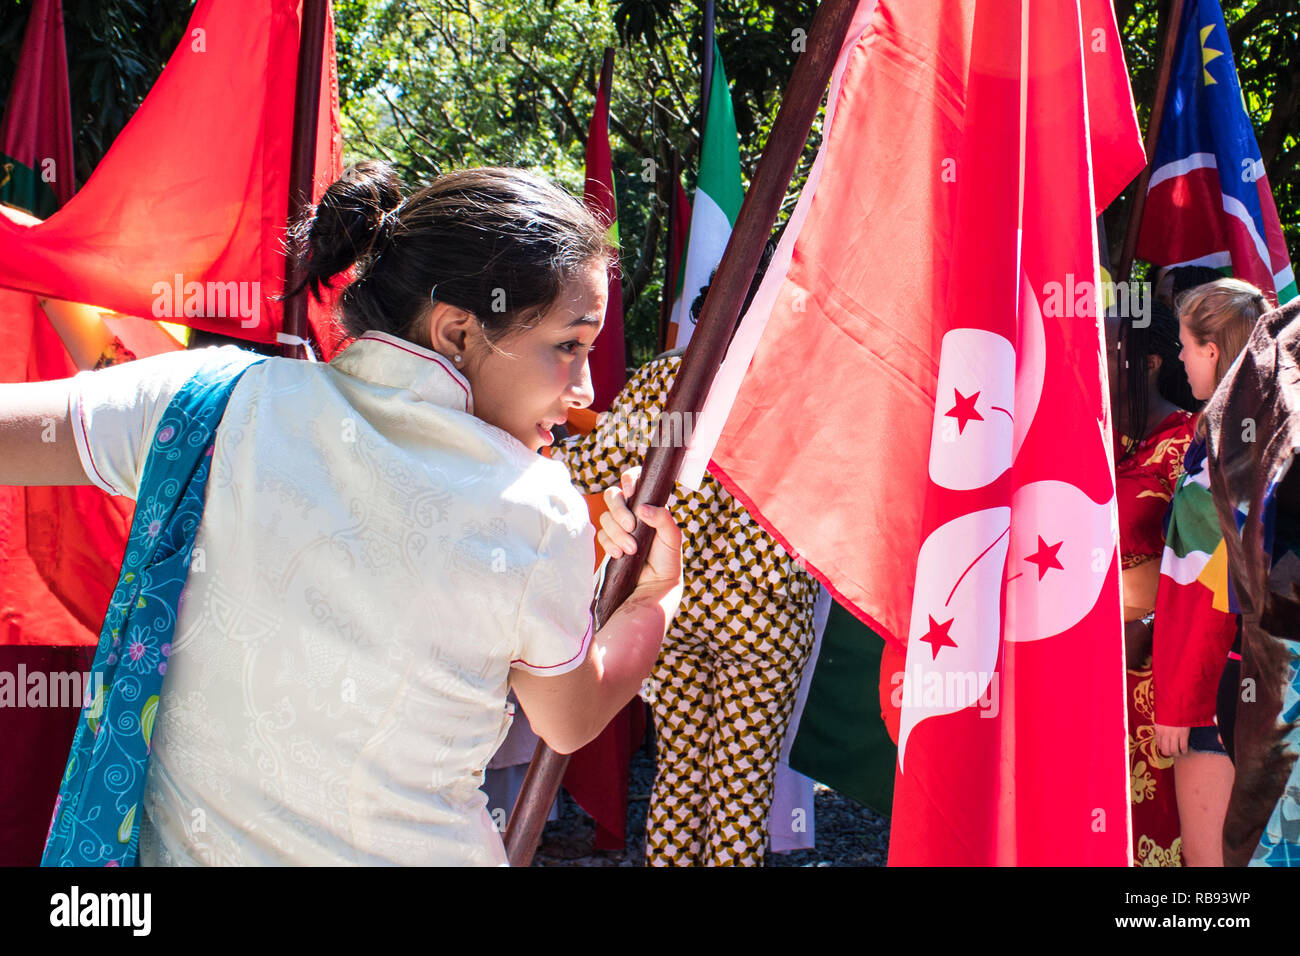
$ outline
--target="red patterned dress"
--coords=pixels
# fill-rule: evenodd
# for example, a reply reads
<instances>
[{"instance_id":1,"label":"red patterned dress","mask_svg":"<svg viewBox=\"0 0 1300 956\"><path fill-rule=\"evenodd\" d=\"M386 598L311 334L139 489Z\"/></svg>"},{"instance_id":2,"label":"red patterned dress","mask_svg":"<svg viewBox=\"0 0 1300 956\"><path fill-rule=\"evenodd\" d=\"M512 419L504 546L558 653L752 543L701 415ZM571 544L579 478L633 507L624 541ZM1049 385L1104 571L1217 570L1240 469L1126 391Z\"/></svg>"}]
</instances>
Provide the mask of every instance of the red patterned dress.
<instances>
[{"instance_id":1,"label":"red patterned dress","mask_svg":"<svg viewBox=\"0 0 1300 956\"><path fill-rule=\"evenodd\" d=\"M1117 461L1116 475L1122 569L1127 571L1150 561L1159 562L1164 546L1163 520L1175 486L1183 470L1183 457L1193 436L1194 416L1180 409L1167 417L1122 460ZM1127 688L1134 864L1141 866L1181 866L1181 838L1173 778L1173 760L1160 755L1155 745L1153 681L1150 655L1143 662L1127 670Z\"/></svg>"}]
</instances>

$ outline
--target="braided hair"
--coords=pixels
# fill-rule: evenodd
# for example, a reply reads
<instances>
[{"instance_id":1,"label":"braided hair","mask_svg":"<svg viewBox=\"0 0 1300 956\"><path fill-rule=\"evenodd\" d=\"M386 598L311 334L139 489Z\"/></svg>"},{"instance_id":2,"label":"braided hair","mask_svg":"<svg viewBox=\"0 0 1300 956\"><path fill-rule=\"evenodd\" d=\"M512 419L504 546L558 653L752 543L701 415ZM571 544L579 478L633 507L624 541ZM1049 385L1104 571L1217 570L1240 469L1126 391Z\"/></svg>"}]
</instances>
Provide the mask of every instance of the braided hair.
<instances>
[{"instance_id":1,"label":"braided hair","mask_svg":"<svg viewBox=\"0 0 1300 956\"><path fill-rule=\"evenodd\" d=\"M1157 392L1167 400L1186 411L1197 411L1201 404L1194 397L1182 362L1179 357L1181 349L1178 318L1172 308L1153 300L1149 322L1138 326L1131 317L1120 319L1119 403L1116 412L1120 434L1139 439L1144 438L1150 403L1147 380L1149 356L1160 356L1161 362L1157 378ZM1128 457L1136 446L1136 441L1123 452L1121 460Z\"/></svg>"}]
</instances>

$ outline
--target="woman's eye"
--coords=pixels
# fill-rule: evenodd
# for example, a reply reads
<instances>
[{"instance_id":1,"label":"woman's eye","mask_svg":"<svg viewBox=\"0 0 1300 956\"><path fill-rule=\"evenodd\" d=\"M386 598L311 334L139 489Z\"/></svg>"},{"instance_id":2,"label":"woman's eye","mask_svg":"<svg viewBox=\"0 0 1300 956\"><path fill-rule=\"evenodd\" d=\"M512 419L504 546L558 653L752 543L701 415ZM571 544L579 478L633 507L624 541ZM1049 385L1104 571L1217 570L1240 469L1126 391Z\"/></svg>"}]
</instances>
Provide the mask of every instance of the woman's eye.
<instances>
[{"instance_id":1,"label":"woman's eye","mask_svg":"<svg viewBox=\"0 0 1300 956\"><path fill-rule=\"evenodd\" d=\"M558 347L572 355L576 355L578 350L584 347L582 342L576 340L564 343ZM588 354L595 349L587 347Z\"/></svg>"}]
</instances>

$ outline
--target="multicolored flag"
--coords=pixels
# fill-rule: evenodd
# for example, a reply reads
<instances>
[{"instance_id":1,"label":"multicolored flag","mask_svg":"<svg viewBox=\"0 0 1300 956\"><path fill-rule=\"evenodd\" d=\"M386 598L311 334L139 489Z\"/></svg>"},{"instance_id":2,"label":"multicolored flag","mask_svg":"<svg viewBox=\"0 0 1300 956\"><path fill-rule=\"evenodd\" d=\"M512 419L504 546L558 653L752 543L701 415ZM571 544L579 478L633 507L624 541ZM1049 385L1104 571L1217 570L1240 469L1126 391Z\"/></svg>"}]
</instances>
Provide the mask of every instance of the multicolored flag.
<instances>
[{"instance_id":1,"label":"multicolored flag","mask_svg":"<svg viewBox=\"0 0 1300 956\"><path fill-rule=\"evenodd\" d=\"M1226 25L1218 0L1186 0L1179 28L1176 51L1137 248L1138 257L1160 265L1206 265L1252 283L1282 304L1298 296L1296 281L1259 148L1237 76Z\"/></svg>"},{"instance_id":2,"label":"multicolored flag","mask_svg":"<svg viewBox=\"0 0 1300 956\"><path fill-rule=\"evenodd\" d=\"M610 240L616 249L619 244L616 198L614 188L612 158L608 132L610 91L603 79L608 75L612 84L612 67L602 76L588 132L584 200L593 213L608 227ZM595 342L589 360L595 396L591 407L598 411L606 410L626 381L626 346L624 332L621 270L616 264L609 272L608 301L604 324ZM612 59L612 51L607 50L606 56Z\"/></svg>"},{"instance_id":3,"label":"multicolored flag","mask_svg":"<svg viewBox=\"0 0 1300 956\"><path fill-rule=\"evenodd\" d=\"M0 202L29 211L40 219L49 215L70 199L75 191L74 161L67 60L61 0L36 0L30 13L11 90L0 127Z\"/></svg>"},{"instance_id":4,"label":"multicolored flag","mask_svg":"<svg viewBox=\"0 0 1300 956\"><path fill-rule=\"evenodd\" d=\"M287 216L301 2L283 0L250 6L199 0L178 46L158 80L84 186L63 207L39 225L18 225L0 217L0 286L99 306L124 314L171 321L256 342L275 343L281 333L285 222ZM341 172L341 141L332 19L327 21L317 131L314 201ZM328 358L342 339L325 306L310 301L308 315L314 333Z\"/></svg>"},{"instance_id":5,"label":"multicolored flag","mask_svg":"<svg viewBox=\"0 0 1300 956\"><path fill-rule=\"evenodd\" d=\"M689 236L668 334L668 348L680 348L689 344L695 325L690 309L701 289L708 285L725 249L744 198L735 115L720 53L715 42L713 65L698 178L690 220Z\"/></svg>"},{"instance_id":6,"label":"multicolored flag","mask_svg":"<svg viewBox=\"0 0 1300 956\"><path fill-rule=\"evenodd\" d=\"M1215 723L1217 687L1237 631L1237 616L1240 612L1228 573L1227 549L1211 492L1205 442L1197 441L1188 449L1185 474L1180 478L1166 518L1166 531L1155 610L1159 635L1153 645L1154 709L1156 723L1178 727L1208 726Z\"/></svg>"},{"instance_id":7,"label":"multicolored flag","mask_svg":"<svg viewBox=\"0 0 1300 956\"><path fill-rule=\"evenodd\" d=\"M1126 76L1113 10L1107 0L863 0L832 79L821 149L770 269L733 342L694 434L688 469L712 452L711 471L894 651L899 698L898 755L889 859L894 864L1128 864L1128 774L1116 513L1102 325L1097 300L1096 214L1143 168L1143 150ZM818 434L792 454L779 437L801 419L818 421ZM1069 760L1054 758L1061 740L1070 740Z\"/></svg>"}]
</instances>

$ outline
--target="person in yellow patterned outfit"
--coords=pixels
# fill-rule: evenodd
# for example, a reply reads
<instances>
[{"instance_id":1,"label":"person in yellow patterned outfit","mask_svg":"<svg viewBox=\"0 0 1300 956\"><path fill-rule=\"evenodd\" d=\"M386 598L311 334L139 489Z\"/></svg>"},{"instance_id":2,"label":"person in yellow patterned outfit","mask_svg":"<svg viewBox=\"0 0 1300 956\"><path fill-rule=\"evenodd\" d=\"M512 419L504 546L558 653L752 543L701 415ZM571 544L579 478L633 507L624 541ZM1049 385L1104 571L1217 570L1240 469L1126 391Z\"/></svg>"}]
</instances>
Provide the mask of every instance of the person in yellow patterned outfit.
<instances>
[{"instance_id":1,"label":"person in yellow patterned outfit","mask_svg":"<svg viewBox=\"0 0 1300 956\"><path fill-rule=\"evenodd\" d=\"M685 594L643 693L654 713L658 762L647 821L646 852L649 865L762 865L766 849L775 771L800 679L814 643L813 610L818 585L712 476L706 476L698 493L680 486L668 504L685 534L683 561ZM640 464L650 443L683 439L683 431L660 418L681 360L679 353L666 353L640 368L590 433L556 446L552 457L569 465L575 485L584 492L598 492L628 469Z\"/></svg>"}]
</instances>

